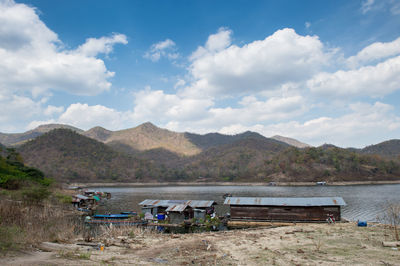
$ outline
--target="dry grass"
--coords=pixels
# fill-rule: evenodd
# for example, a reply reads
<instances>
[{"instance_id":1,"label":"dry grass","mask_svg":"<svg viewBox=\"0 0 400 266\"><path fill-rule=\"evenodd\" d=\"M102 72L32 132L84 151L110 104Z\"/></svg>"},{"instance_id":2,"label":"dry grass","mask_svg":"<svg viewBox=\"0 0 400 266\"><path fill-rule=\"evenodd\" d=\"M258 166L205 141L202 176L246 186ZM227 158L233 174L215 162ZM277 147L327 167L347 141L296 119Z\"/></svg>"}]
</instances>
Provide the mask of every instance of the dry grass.
<instances>
[{"instance_id":1,"label":"dry grass","mask_svg":"<svg viewBox=\"0 0 400 266\"><path fill-rule=\"evenodd\" d=\"M3 197L0 201L0 252L5 252L21 248L28 248L45 241L58 242L67 242L74 238L75 234L80 232L81 226L77 217L70 212L66 210L64 205L50 205L49 203L37 204L12 200Z\"/></svg>"}]
</instances>

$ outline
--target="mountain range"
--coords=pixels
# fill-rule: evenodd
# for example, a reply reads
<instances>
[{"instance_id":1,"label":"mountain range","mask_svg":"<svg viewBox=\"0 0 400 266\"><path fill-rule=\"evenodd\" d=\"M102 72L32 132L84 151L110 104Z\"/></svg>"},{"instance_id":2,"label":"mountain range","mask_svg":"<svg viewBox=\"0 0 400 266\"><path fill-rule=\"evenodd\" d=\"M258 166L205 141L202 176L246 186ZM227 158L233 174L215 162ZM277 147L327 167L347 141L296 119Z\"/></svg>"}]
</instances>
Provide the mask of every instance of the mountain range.
<instances>
[{"instance_id":1,"label":"mountain range","mask_svg":"<svg viewBox=\"0 0 400 266\"><path fill-rule=\"evenodd\" d=\"M145 123L134 128L117 131L111 131L100 127L96 127L86 131L66 125L51 124L42 126L24 133L10 134L0 133L0 142L10 147L15 147L22 156L26 164L40 169L47 175L63 181L91 181L126 182L168 181L293 181L338 180L391 180L400 174L399 160L400 150L400 140L392 140L360 149L344 149L330 145L324 145L316 148L296 140L279 136L267 138L253 131L235 135L226 135L215 133L202 135L190 133L179 133L159 128L150 123Z\"/></svg>"}]
</instances>

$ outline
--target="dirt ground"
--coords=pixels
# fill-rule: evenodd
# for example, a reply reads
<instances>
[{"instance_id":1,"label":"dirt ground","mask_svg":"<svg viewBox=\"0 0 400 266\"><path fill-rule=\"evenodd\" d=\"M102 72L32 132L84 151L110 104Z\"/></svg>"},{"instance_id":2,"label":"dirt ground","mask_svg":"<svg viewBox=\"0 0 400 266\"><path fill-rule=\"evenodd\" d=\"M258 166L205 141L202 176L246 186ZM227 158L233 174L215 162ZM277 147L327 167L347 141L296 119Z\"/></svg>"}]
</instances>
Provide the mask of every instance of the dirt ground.
<instances>
[{"instance_id":1,"label":"dirt ground","mask_svg":"<svg viewBox=\"0 0 400 266\"><path fill-rule=\"evenodd\" d=\"M170 265L400 265L400 247L382 247L382 241L395 241L393 231L386 226L376 224L366 227L357 227L355 223L339 223L335 224L298 224L284 227L230 230L231 231L184 234L162 234L152 230L138 228L112 229L92 241L90 245L84 243L82 239L78 239L71 244L43 243L39 245L37 251L13 254L0 258L0 265ZM104 250L100 250L98 244L104 245ZM76 245L81 242L86 245Z\"/></svg>"}]
</instances>

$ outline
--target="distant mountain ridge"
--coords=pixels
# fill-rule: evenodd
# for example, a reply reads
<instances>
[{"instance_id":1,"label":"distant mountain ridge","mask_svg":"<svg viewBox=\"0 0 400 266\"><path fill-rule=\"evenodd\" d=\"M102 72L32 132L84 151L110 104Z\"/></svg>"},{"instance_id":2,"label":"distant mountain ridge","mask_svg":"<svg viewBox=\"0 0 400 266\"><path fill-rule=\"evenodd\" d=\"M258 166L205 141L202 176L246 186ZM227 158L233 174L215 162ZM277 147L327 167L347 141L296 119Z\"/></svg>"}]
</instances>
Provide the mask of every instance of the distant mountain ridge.
<instances>
[{"instance_id":1,"label":"distant mountain ridge","mask_svg":"<svg viewBox=\"0 0 400 266\"><path fill-rule=\"evenodd\" d=\"M346 149L339 148L332 145L325 145L320 147L298 148L274 139L264 137L256 133L248 132L226 138L220 135L211 135L215 138L210 147L201 136L191 136L195 143L204 149L198 154L190 156L181 156L164 148L156 148L142 151L132 148L131 154L116 151L114 147L83 135L69 129L55 129L16 147L27 165L37 167L49 177L65 182L181 182L205 181L218 182L224 181L237 182L283 182L317 181L322 179L329 181L399 180L400 172L400 161L386 160L379 156L362 154ZM94 130L100 138L105 133L103 129Z\"/></svg>"},{"instance_id":2,"label":"distant mountain ridge","mask_svg":"<svg viewBox=\"0 0 400 266\"><path fill-rule=\"evenodd\" d=\"M267 139L267 138L255 132L248 131L240 134L232 135L225 135L218 133L211 133L203 135L185 132L185 133L174 132L169 130L160 128L148 122L133 128L115 131L111 131L101 127L95 127L85 131L68 125L56 124L43 125L24 133L6 134L0 132L0 142L8 146L17 146L44 134L54 129L65 128L70 129L78 133L106 144L112 147L116 150L130 154L137 154L138 152L149 151L155 149L163 149L181 156L194 156L210 148L218 146L232 143L239 140L251 137L260 139Z\"/></svg>"},{"instance_id":3,"label":"distant mountain ridge","mask_svg":"<svg viewBox=\"0 0 400 266\"><path fill-rule=\"evenodd\" d=\"M284 142L290 145L298 148L302 148L311 147L311 145L301 142L295 139L281 136L277 135L274 136L270 138L283 142Z\"/></svg>"},{"instance_id":4,"label":"distant mountain ridge","mask_svg":"<svg viewBox=\"0 0 400 266\"><path fill-rule=\"evenodd\" d=\"M162 148L175 153L186 156L191 156L200 153L202 149L200 149L186 138L184 133L179 133L159 128L149 122L148 122L134 128L117 131L107 131L103 130L97 129L97 134L87 134L87 132L82 134L88 136L117 148L123 145L127 148L129 147L134 150L143 151L154 149ZM98 137L100 134L102 138Z\"/></svg>"},{"instance_id":5,"label":"distant mountain ridge","mask_svg":"<svg viewBox=\"0 0 400 266\"><path fill-rule=\"evenodd\" d=\"M239 140L251 137L261 140L270 139L284 143L294 147L305 148L310 146L295 139L285 137L276 135L271 138L267 138L255 132L248 131L240 134L232 135L226 135L218 133L210 133L203 135L188 132L180 133L160 128L148 122L133 128L115 131L111 131L101 127L95 127L85 131L72 126L60 124L54 124L42 125L36 128L23 133L0 133L0 143L6 146L17 146L44 134L54 129L63 128L70 129L78 133L106 144L115 150L133 155L144 152L155 155L154 150L166 150L167 159L156 156L166 162L170 162L169 158L180 156L195 156L211 148L232 143ZM400 154L400 141L395 139L368 146L362 149L348 148L348 150L362 154L375 154L390 159L397 158ZM322 148L336 147L331 144L324 144Z\"/></svg>"},{"instance_id":6,"label":"distant mountain ridge","mask_svg":"<svg viewBox=\"0 0 400 266\"><path fill-rule=\"evenodd\" d=\"M61 128L57 128L21 145L18 150L27 164L39 168L49 176L54 177L59 180L68 180L77 182L88 181L98 181L102 182L119 181L133 181L144 180L152 175L146 173L154 167L147 162L125 154L117 152L105 144L77 133L69 129Z\"/></svg>"},{"instance_id":7,"label":"distant mountain ridge","mask_svg":"<svg viewBox=\"0 0 400 266\"><path fill-rule=\"evenodd\" d=\"M79 133L85 132L84 131L75 127L67 125L61 124L48 124L46 125L41 125L36 128L23 133L0 133L0 143L7 146L12 146L19 145L27 141L35 138L54 129L64 128L69 129L70 129Z\"/></svg>"},{"instance_id":8,"label":"distant mountain ridge","mask_svg":"<svg viewBox=\"0 0 400 266\"><path fill-rule=\"evenodd\" d=\"M385 141L377 144L368 146L358 151L361 153L364 154L374 154L379 155L383 157L390 158L395 158L400 159L400 139L393 139L391 140Z\"/></svg>"}]
</instances>

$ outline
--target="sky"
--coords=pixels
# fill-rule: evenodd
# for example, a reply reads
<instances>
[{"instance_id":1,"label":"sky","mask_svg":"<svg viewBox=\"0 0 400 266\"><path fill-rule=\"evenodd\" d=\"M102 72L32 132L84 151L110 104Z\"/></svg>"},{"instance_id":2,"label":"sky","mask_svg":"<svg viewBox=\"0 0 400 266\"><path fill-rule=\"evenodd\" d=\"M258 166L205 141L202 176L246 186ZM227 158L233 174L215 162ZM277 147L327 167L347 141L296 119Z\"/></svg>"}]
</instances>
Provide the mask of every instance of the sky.
<instances>
[{"instance_id":1,"label":"sky","mask_svg":"<svg viewBox=\"0 0 400 266\"><path fill-rule=\"evenodd\" d=\"M294 1L290 0L268 1L221 0L131 1L76 0L60 1L36 0L0 0L0 132L7 133L23 132L43 124L54 123L68 124L86 130L98 125L110 130L131 128L149 121L160 127L180 132L237 134L248 130L257 132L267 137L278 135L290 137L315 146L328 143L343 147L361 147L400 137L400 0L374 0Z\"/></svg>"}]
</instances>

